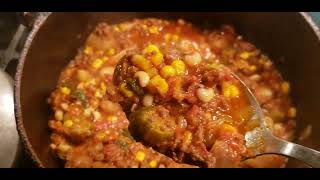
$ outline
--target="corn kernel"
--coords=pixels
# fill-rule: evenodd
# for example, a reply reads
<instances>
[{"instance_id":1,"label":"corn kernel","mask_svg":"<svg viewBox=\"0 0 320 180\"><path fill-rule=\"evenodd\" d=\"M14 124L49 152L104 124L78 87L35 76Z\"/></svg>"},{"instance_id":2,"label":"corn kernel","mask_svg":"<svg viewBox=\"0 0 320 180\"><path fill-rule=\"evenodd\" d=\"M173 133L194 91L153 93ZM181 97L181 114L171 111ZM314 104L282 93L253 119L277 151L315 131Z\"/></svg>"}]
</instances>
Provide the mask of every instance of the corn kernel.
<instances>
[{"instance_id":1,"label":"corn kernel","mask_svg":"<svg viewBox=\"0 0 320 180\"><path fill-rule=\"evenodd\" d=\"M108 50L107 53L108 56L111 56L115 54L115 50L116 49L112 48Z\"/></svg>"},{"instance_id":2,"label":"corn kernel","mask_svg":"<svg viewBox=\"0 0 320 180\"><path fill-rule=\"evenodd\" d=\"M226 97L235 98L233 97L238 97L240 94L239 90L236 86L226 82L225 81L222 85L223 96L224 95Z\"/></svg>"},{"instance_id":3,"label":"corn kernel","mask_svg":"<svg viewBox=\"0 0 320 180\"><path fill-rule=\"evenodd\" d=\"M68 87L61 87L60 89L63 94L68 95L72 92L71 91Z\"/></svg>"},{"instance_id":4,"label":"corn kernel","mask_svg":"<svg viewBox=\"0 0 320 180\"><path fill-rule=\"evenodd\" d=\"M112 115L108 115L106 118L106 120L112 122L116 122L118 120L117 116Z\"/></svg>"},{"instance_id":5,"label":"corn kernel","mask_svg":"<svg viewBox=\"0 0 320 180\"><path fill-rule=\"evenodd\" d=\"M94 96L97 98L102 98L103 97L102 93L98 90L96 90Z\"/></svg>"},{"instance_id":6,"label":"corn kernel","mask_svg":"<svg viewBox=\"0 0 320 180\"><path fill-rule=\"evenodd\" d=\"M148 46L144 48L143 53L143 55L146 55L147 54L160 52L159 48L155 45L153 44L149 44Z\"/></svg>"},{"instance_id":7,"label":"corn kernel","mask_svg":"<svg viewBox=\"0 0 320 180\"><path fill-rule=\"evenodd\" d=\"M174 68L172 66L166 65L164 66L163 66L160 72L161 75L165 78L166 78L170 77L175 76L176 72Z\"/></svg>"},{"instance_id":8,"label":"corn kernel","mask_svg":"<svg viewBox=\"0 0 320 180\"><path fill-rule=\"evenodd\" d=\"M63 111L59 110L58 109L55 113L55 119L59 121L62 121L63 119L63 113L64 115Z\"/></svg>"},{"instance_id":9,"label":"corn kernel","mask_svg":"<svg viewBox=\"0 0 320 180\"><path fill-rule=\"evenodd\" d=\"M226 123L222 125L222 131L225 132L233 132L231 133L236 132L237 132L237 128L236 128L233 126L229 124L226 124Z\"/></svg>"},{"instance_id":10,"label":"corn kernel","mask_svg":"<svg viewBox=\"0 0 320 180\"><path fill-rule=\"evenodd\" d=\"M132 97L133 96L133 92L127 89L126 84L127 83L121 83L120 86L120 91L127 97Z\"/></svg>"},{"instance_id":11,"label":"corn kernel","mask_svg":"<svg viewBox=\"0 0 320 180\"><path fill-rule=\"evenodd\" d=\"M110 59L106 56L104 56L103 58L102 56L102 61L105 62L109 60Z\"/></svg>"},{"instance_id":12,"label":"corn kernel","mask_svg":"<svg viewBox=\"0 0 320 180\"><path fill-rule=\"evenodd\" d=\"M107 87L105 83L103 82L101 82L100 85L101 91L103 95L106 94Z\"/></svg>"},{"instance_id":13,"label":"corn kernel","mask_svg":"<svg viewBox=\"0 0 320 180\"><path fill-rule=\"evenodd\" d=\"M80 81L84 82L88 80L89 78L90 80L90 75L88 71L84 70L78 70L77 73L77 77Z\"/></svg>"},{"instance_id":14,"label":"corn kernel","mask_svg":"<svg viewBox=\"0 0 320 180\"><path fill-rule=\"evenodd\" d=\"M96 52L98 55L103 55L104 52L101 50L100 50Z\"/></svg>"},{"instance_id":15,"label":"corn kernel","mask_svg":"<svg viewBox=\"0 0 320 180\"><path fill-rule=\"evenodd\" d=\"M296 116L297 111L296 108L292 107L290 107L288 111L288 117L293 118L297 117Z\"/></svg>"},{"instance_id":16,"label":"corn kernel","mask_svg":"<svg viewBox=\"0 0 320 180\"><path fill-rule=\"evenodd\" d=\"M179 37L178 35L173 35L172 37L172 41L178 41Z\"/></svg>"},{"instance_id":17,"label":"corn kernel","mask_svg":"<svg viewBox=\"0 0 320 180\"><path fill-rule=\"evenodd\" d=\"M249 68L249 70L253 72L257 70L257 67L255 65L251 65Z\"/></svg>"},{"instance_id":18,"label":"corn kernel","mask_svg":"<svg viewBox=\"0 0 320 180\"><path fill-rule=\"evenodd\" d=\"M245 60L249 58L250 57L250 53L246 51L244 51L244 52L240 54L240 58L244 59Z\"/></svg>"},{"instance_id":19,"label":"corn kernel","mask_svg":"<svg viewBox=\"0 0 320 180\"><path fill-rule=\"evenodd\" d=\"M151 68L147 70L146 69L146 73L150 76L148 77L153 77L157 75L158 75L158 70L155 68Z\"/></svg>"},{"instance_id":20,"label":"corn kernel","mask_svg":"<svg viewBox=\"0 0 320 180\"><path fill-rule=\"evenodd\" d=\"M118 26L114 26L113 29L115 32L120 32L120 28Z\"/></svg>"},{"instance_id":21,"label":"corn kernel","mask_svg":"<svg viewBox=\"0 0 320 180\"><path fill-rule=\"evenodd\" d=\"M84 108L84 116L89 117L91 115L92 111L90 108L86 108L85 110Z\"/></svg>"},{"instance_id":22,"label":"corn kernel","mask_svg":"<svg viewBox=\"0 0 320 180\"><path fill-rule=\"evenodd\" d=\"M65 143L60 143L62 144L59 144L57 148L59 151L66 152L70 150L71 148L71 146Z\"/></svg>"},{"instance_id":23,"label":"corn kernel","mask_svg":"<svg viewBox=\"0 0 320 180\"><path fill-rule=\"evenodd\" d=\"M289 82L284 82L281 84L281 88L283 92L283 93L288 94L290 91L290 86Z\"/></svg>"},{"instance_id":24,"label":"corn kernel","mask_svg":"<svg viewBox=\"0 0 320 180\"><path fill-rule=\"evenodd\" d=\"M93 54L93 50L90 46L86 46L84 50L84 53L87 55L92 55Z\"/></svg>"},{"instance_id":25,"label":"corn kernel","mask_svg":"<svg viewBox=\"0 0 320 180\"><path fill-rule=\"evenodd\" d=\"M151 62L156 66L160 65L163 61L163 54L160 52L159 52L155 54L151 57Z\"/></svg>"},{"instance_id":26,"label":"corn kernel","mask_svg":"<svg viewBox=\"0 0 320 180\"><path fill-rule=\"evenodd\" d=\"M101 67L103 64L103 60L98 58L99 59L97 59L93 62L92 66L97 69Z\"/></svg>"},{"instance_id":27,"label":"corn kernel","mask_svg":"<svg viewBox=\"0 0 320 180\"><path fill-rule=\"evenodd\" d=\"M100 132L96 134L96 138L101 141L103 141L106 137L106 133L102 132Z\"/></svg>"},{"instance_id":28,"label":"corn kernel","mask_svg":"<svg viewBox=\"0 0 320 180\"><path fill-rule=\"evenodd\" d=\"M149 165L152 169L153 168L157 167L157 161L156 160L151 160L153 161L150 161Z\"/></svg>"},{"instance_id":29,"label":"corn kernel","mask_svg":"<svg viewBox=\"0 0 320 180\"><path fill-rule=\"evenodd\" d=\"M161 77L162 76L157 75L153 77L150 81L148 85L149 88L154 91L156 90L159 94L163 96L167 93L168 89L169 88L167 83L166 80Z\"/></svg>"},{"instance_id":30,"label":"corn kernel","mask_svg":"<svg viewBox=\"0 0 320 180\"><path fill-rule=\"evenodd\" d=\"M136 154L136 159L141 162L145 159L145 153L142 151L138 151Z\"/></svg>"},{"instance_id":31,"label":"corn kernel","mask_svg":"<svg viewBox=\"0 0 320 180\"><path fill-rule=\"evenodd\" d=\"M164 36L166 42L169 42L171 39L172 35L168 33L167 32Z\"/></svg>"},{"instance_id":32,"label":"corn kernel","mask_svg":"<svg viewBox=\"0 0 320 180\"><path fill-rule=\"evenodd\" d=\"M139 68L143 70L147 70L151 68L152 66L150 62L141 55L134 55L131 60L132 60L132 63Z\"/></svg>"},{"instance_id":33,"label":"corn kernel","mask_svg":"<svg viewBox=\"0 0 320 180\"><path fill-rule=\"evenodd\" d=\"M63 126L67 128L68 128L72 127L73 123L73 121L71 120L66 120L65 122L64 120Z\"/></svg>"},{"instance_id":34,"label":"corn kernel","mask_svg":"<svg viewBox=\"0 0 320 180\"><path fill-rule=\"evenodd\" d=\"M174 60L171 65L175 70L177 75L184 75L186 70L186 67L183 61L179 60Z\"/></svg>"},{"instance_id":35,"label":"corn kernel","mask_svg":"<svg viewBox=\"0 0 320 180\"><path fill-rule=\"evenodd\" d=\"M158 27L156 26L152 26L149 28L149 32L152 34L157 34L158 32Z\"/></svg>"},{"instance_id":36,"label":"corn kernel","mask_svg":"<svg viewBox=\"0 0 320 180\"><path fill-rule=\"evenodd\" d=\"M192 139L192 133L190 131L186 131L184 134L184 141L187 145L191 143Z\"/></svg>"}]
</instances>

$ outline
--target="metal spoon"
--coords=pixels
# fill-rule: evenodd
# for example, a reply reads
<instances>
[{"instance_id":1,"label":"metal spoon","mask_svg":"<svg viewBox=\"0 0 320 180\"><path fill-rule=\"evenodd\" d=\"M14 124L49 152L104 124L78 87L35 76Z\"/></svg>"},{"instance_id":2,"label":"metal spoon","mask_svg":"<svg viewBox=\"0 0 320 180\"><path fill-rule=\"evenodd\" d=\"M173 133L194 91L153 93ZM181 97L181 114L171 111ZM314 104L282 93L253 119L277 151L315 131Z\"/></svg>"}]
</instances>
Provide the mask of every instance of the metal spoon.
<instances>
[{"instance_id":1,"label":"metal spoon","mask_svg":"<svg viewBox=\"0 0 320 180\"><path fill-rule=\"evenodd\" d=\"M254 109L255 113L253 117L252 116L252 121L258 121L259 126L250 131L246 132L245 136L246 146L249 150L251 150L253 154L251 158L261 155L266 154L276 154L283 155L294 158L303 162L304 162L312 167L320 168L320 152L285 140L279 138L273 135L267 127L263 113L261 108L257 100L253 94L250 90L246 85L238 76L234 75L239 81L246 93L248 98L251 105Z\"/></svg>"},{"instance_id":2,"label":"metal spoon","mask_svg":"<svg viewBox=\"0 0 320 180\"><path fill-rule=\"evenodd\" d=\"M0 60L0 138L1 136L0 145L0 168L8 168L13 166L15 162L16 158L21 150L19 147L19 136L17 131L15 119L14 108L13 81L11 77L4 71L9 62L14 58L17 58L16 48L22 36L26 29L24 25L20 25L9 45L6 51L1 54Z\"/></svg>"}]
</instances>

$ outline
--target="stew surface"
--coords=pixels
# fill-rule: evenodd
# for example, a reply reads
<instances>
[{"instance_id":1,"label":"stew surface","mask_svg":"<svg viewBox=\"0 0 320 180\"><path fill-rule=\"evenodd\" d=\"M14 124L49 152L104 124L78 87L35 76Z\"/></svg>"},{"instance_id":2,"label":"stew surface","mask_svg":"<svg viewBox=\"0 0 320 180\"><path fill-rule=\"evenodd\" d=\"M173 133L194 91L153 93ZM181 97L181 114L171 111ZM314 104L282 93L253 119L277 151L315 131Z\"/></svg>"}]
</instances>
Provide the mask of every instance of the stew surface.
<instances>
[{"instance_id":1,"label":"stew surface","mask_svg":"<svg viewBox=\"0 0 320 180\"><path fill-rule=\"evenodd\" d=\"M50 147L57 156L65 162L65 167L139 167L143 168L188 167L285 167L286 158L275 155L264 155L251 160L241 161L251 153L245 146L244 135L247 131L257 126L251 119L254 113L241 86L233 74L241 78L250 88L260 103L266 117L266 121L273 134L283 139L292 140L295 128L296 109L290 102L290 84L282 79L281 75L275 68L271 60L252 44L237 35L233 27L225 25L217 30L200 29L183 20L171 21L150 18L148 19L139 19L114 25L103 23L98 24L76 56L62 72L57 87L52 93L48 101L54 112L49 121L49 126L52 130Z\"/></svg>"}]
</instances>

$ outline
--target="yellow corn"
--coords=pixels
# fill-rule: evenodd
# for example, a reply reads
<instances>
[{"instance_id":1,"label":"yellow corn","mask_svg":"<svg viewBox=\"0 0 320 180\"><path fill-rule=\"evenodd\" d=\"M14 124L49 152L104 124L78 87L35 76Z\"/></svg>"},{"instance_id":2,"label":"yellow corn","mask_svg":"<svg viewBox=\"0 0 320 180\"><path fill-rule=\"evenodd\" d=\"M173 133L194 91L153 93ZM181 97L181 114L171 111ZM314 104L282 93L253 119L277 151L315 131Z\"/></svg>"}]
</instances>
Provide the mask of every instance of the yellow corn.
<instances>
[{"instance_id":1,"label":"yellow corn","mask_svg":"<svg viewBox=\"0 0 320 180\"><path fill-rule=\"evenodd\" d=\"M93 54L93 50L90 46L86 46L84 50L84 53L87 55L92 55Z\"/></svg>"},{"instance_id":2,"label":"yellow corn","mask_svg":"<svg viewBox=\"0 0 320 180\"><path fill-rule=\"evenodd\" d=\"M233 97L238 97L240 94L239 90L235 85L225 82L222 84L222 88L223 94L225 97L235 98Z\"/></svg>"},{"instance_id":3,"label":"yellow corn","mask_svg":"<svg viewBox=\"0 0 320 180\"><path fill-rule=\"evenodd\" d=\"M284 82L281 84L281 88L283 92L283 93L288 94L290 91L290 86L289 82Z\"/></svg>"},{"instance_id":4,"label":"yellow corn","mask_svg":"<svg viewBox=\"0 0 320 180\"><path fill-rule=\"evenodd\" d=\"M84 70L78 70L77 72L77 76L80 81L84 82L88 80L89 78L90 80L90 75L88 71Z\"/></svg>"},{"instance_id":5,"label":"yellow corn","mask_svg":"<svg viewBox=\"0 0 320 180\"><path fill-rule=\"evenodd\" d=\"M127 97L132 97L133 96L133 92L127 89L126 84L127 83L121 83L120 86L120 92L121 92Z\"/></svg>"},{"instance_id":6,"label":"yellow corn","mask_svg":"<svg viewBox=\"0 0 320 180\"><path fill-rule=\"evenodd\" d=\"M116 49L112 48L107 51L107 55L110 56L114 55L116 51L114 50Z\"/></svg>"},{"instance_id":7,"label":"yellow corn","mask_svg":"<svg viewBox=\"0 0 320 180\"><path fill-rule=\"evenodd\" d=\"M62 110L57 110L55 113L55 119L59 121L62 121L63 119L63 114L64 114Z\"/></svg>"},{"instance_id":8,"label":"yellow corn","mask_svg":"<svg viewBox=\"0 0 320 180\"><path fill-rule=\"evenodd\" d=\"M184 142L188 145L191 143L192 139L192 133L190 131L186 131L184 134Z\"/></svg>"},{"instance_id":9,"label":"yellow corn","mask_svg":"<svg viewBox=\"0 0 320 180\"><path fill-rule=\"evenodd\" d=\"M120 28L118 26L114 26L113 29L115 32L120 32Z\"/></svg>"},{"instance_id":10,"label":"yellow corn","mask_svg":"<svg viewBox=\"0 0 320 180\"><path fill-rule=\"evenodd\" d=\"M132 63L139 68L145 71L151 68L152 66L150 62L141 55L134 55L131 60L132 60Z\"/></svg>"},{"instance_id":11,"label":"yellow corn","mask_svg":"<svg viewBox=\"0 0 320 180\"><path fill-rule=\"evenodd\" d=\"M167 83L166 80L161 77L162 76L157 75L153 77L150 81L148 85L148 86L151 90L156 91L161 95L163 96L167 93L168 89L169 88Z\"/></svg>"},{"instance_id":12,"label":"yellow corn","mask_svg":"<svg viewBox=\"0 0 320 180\"><path fill-rule=\"evenodd\" d=\"M176 59L178 60L174 60L171 65L175 70L177 75L184 75L186 70L186 67L183 61Z\"/></svg>"},{"instance_id":13,"label":"yellow corn","mask_svg":"<svg viewBox=\"0 0 320 180\"><path fill-rule=\"evenodd\" d=\"M226 123L222 125L222 131L225 132L237 132L237 128L236 128L233 126L229 124L226 124Z\"/></svg>"},{"instance_id":14,"label":"yellow corn","mask_svg":"<svg viewBox=\"0 0 320 180\"><path fill-rule=\"evenodd\" d=\"M117 116L112 115L108 115L106 118L106 120L112 122L116 122L118 120Z\"/></svg>"},{"instance_id":15,"label":"yellow corn","mask_svg":"<svg viewBox=\"0 0 320 180\"><path fill-rule=\"evenodd\" d=\"M62 144L59 144L57 148L58 148L58 150L62 152L66 152L71 149L71 146L65 143L60 143Z\"/></svg>"},{"instance_id":16,"label":"yellow corn","mask_svg":"<svg viewBox=\"0 0 320 180\"><path fill-rule=\"evenodd\" d=\"M100 68L103 64L103 60L99 58L97 59L93 62L92 67L96 68L96 69Z\"/></svg>"},{"instance_id":17,"label":"yellow corn","mask_svg":"<svg viewBox=\"0 0 320 180\"><path fill-rule=\"evenodd\" d=\"M155 45L153 44L149 44L148 46L143 49L143 54L146 55L147 54L160 52L159 48Z\"/></svg>"},{"instance_id":18,"label":"yellow corn","mask_svg":"<svg viewBox=\"0 0 320 180\"><path fill-rule=\"evenodd\" d=\"M288 117L293 118L297 117L296 116L297 111L296 108L292 107L290 107L288 111Z\"/></svg>"},{"instance_id":19,"label":"yellow corn","mask_svg":"<svg viewBox=\"0 0 320 180\"><path fill-rule=\"evenodd\" d=\"M151 58L151 62L155 65L157 66L158 65L162 63L163 61L163 55L157 46L153 44L151 44L147 46L143 51L143 55L152 54Z\"/></svg>"},{"instance_id":20,"label":"yellow corn","mask_svg":"<svg viewBox=\"0 0 320 180\"><path fill-rule=\"evenodd\" d=\"M149 165L152 169L153 168L157 167L157 161L156 160L151 160L153 161L150 161Z\"/></svg>"},{"instance_id":21,"label":"yellow corn","mask_svg":"<svg viewBox=\"0 0 320 180\"><path fill-rule=\"evenodd\" d=\"M164 35L165 41L169 42L171 39L172 35L169 33L167 33Z\"/></svg>"},{"instance_id":22,"label":"yellow corn","mask_svg":"<svg viewBox=\"0 0 320 180\"><path fill-rule=\"evenodd\" d=\"M67 128L69 128L73 125L73 121L71 120L66 120L65 122L64 120L63 126Z\"/></svg>"},{"instance_id":23,"label":"yellow corn","mask_svg":"<svg viewBox=\"0 0 320 180\"><path fill-rule=\"evenodd\" d=\"M106 137L106 133L102 132L100 132L96 134L96 138L101 141L103 141Z\"/></svg>"},{"instance_id":24,"label":"yellow corn","mask_svg":"<svg viewBox=\"0 0 320 180\"><path fill-rule=\"evenodd\" d=\"M166 78L170 77L175 76L176 72L174 68L172 66L166 65L164 66L163 66L160 72L161 75L165 78Z\"/></svg>"},{"instance_id":25,"label":"yellow corn","mask_svg":"<svg viewBox=\"0 0 320 180\"><path fill-rule=\"evenodd\" d=\"M110 59L106 56L104 56L103 58L102 56L102 61L105 62L109 60Z\"/></svg>"},{"instance_id":26,"label":"yellow corn","mask_svg":"<svg viewBox=\"0 0 320 180\"><path fill-rule=\"evenodd\" d=\"M63 94L68 95L72 92L71 91L68 87L61 87L60 89Z\"/></svg>"},{"instance_id":27,"label":"yellow corn","mask_svg":"<svg viewBox=\"0 0 320 180\"><path fill-rule=\"evenodd\" d=\"M179 36L177 35L173 35L172 37L172 41L177 41L179 38Z\"/></svg>"},{"instance_id":28,"label":"yellow corn","mask_svg":"<svg viewBox=\"0 0 320 180\"><path fill-rule=\"evenodd\" d=\"M255 70L256 72L257 67L255 65L251 65L249 68L249 70L254 72Z\"/></svg>"},{"instance_id":29,"label":"yellow corn","mask_svg":"<svg viewBox=\"0 0 320 180\"><path fill-rule=\"evenodd\" d=\"M157 34L158 32L158 27L156 26L152 26L149 28L149 32L152 34Z\"/></svg>"},{"instance_id":30,"label":"yellow corn","mask_svg":"<svg viewBox=\"0 0 320 180\"><path fill-rule=\"evenodd\" d=\"M245 51L241 53L240 56L241 58L245 60L249 58L250 57L250 53L246 51Z\"/></svg>"},{"instance_id":31,"label":"yellow corn","mask_svg":"<svg viewBox=\"0 0 320 180\"><path fill-rule=\"evenodd\" d=\"M138 151L136 154L136 159L141 162L145 159L145 153L142 151Z\"/></svg>"},{"instance_id":32,"label":"yellow corn","mask_svg":"<svg viewBox=\"0 0 320 180\"><path fill-rule=\"evenodd\" d=\"M103 95L106 94L107 87L105 83L103 82L101 82L100 85L101 91Z\"/></svg>"},{"instance_id":33,"label":"yellow corn","mask_svg":"<svg viewBox=\"0 0 320 180\"><path fill-rule=\"evenodd\" d=\"M94 96L97 98L102 98L103 97L102 93L98 90L96 90Z\"/></svg>"},{"instance_id":34,"label":"yellow corn","mask_svg":"<svg viewBox=\"0 0 320 180\"><path fill-rule=\"evenodd\" d=\"M152 68L147 70L146 69L147 74L151 77L153 77L159 74L158 73L158 72L156 68Z\"/></svg>"}]
</instances>

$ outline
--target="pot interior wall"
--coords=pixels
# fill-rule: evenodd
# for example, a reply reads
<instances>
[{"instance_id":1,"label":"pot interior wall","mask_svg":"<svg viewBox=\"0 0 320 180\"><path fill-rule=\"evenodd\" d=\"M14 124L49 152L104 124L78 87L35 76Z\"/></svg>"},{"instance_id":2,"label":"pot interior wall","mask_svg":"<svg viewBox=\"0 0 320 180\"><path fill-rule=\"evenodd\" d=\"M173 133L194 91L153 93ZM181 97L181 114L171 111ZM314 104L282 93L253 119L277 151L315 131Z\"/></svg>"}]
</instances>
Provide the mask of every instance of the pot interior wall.
<instances>
[{"instance_id":1,"label":"pot interior wall","mask_svg":"<svg viewBox=\"0 0 320 180\"><path fill-rule=\"evenodd\" d=\"M271 57L286 79L292 83L292 94L294 101L298 108L298 115L299 127L303 127L309 123L313 125L313 132L309 141L306 145L315 148L320 148L320 131L316 131L320 128L317 111L320 106L320 84L317 83L320 76L320 48L319 41L309 25L299 13L52 13L42 26L35 37L30 47L26 57L20 85L21 89L20 93L21 111L21 119L28 139L38 158L45 167L57 167L61 165L49 152L50 132L47 126L50 111L46 101L51 91L55 88L60 72L76 54L78 49L82 44L87 36L97 23L103 21L111 24L142 17L157 17L173 19L178 18L183 18L190 21L202 27L209 27L209 28L223 24L232 24L243 37L256 45ZM300 164L294 164L296 168Z\"/></svg>"}]
</instances>

